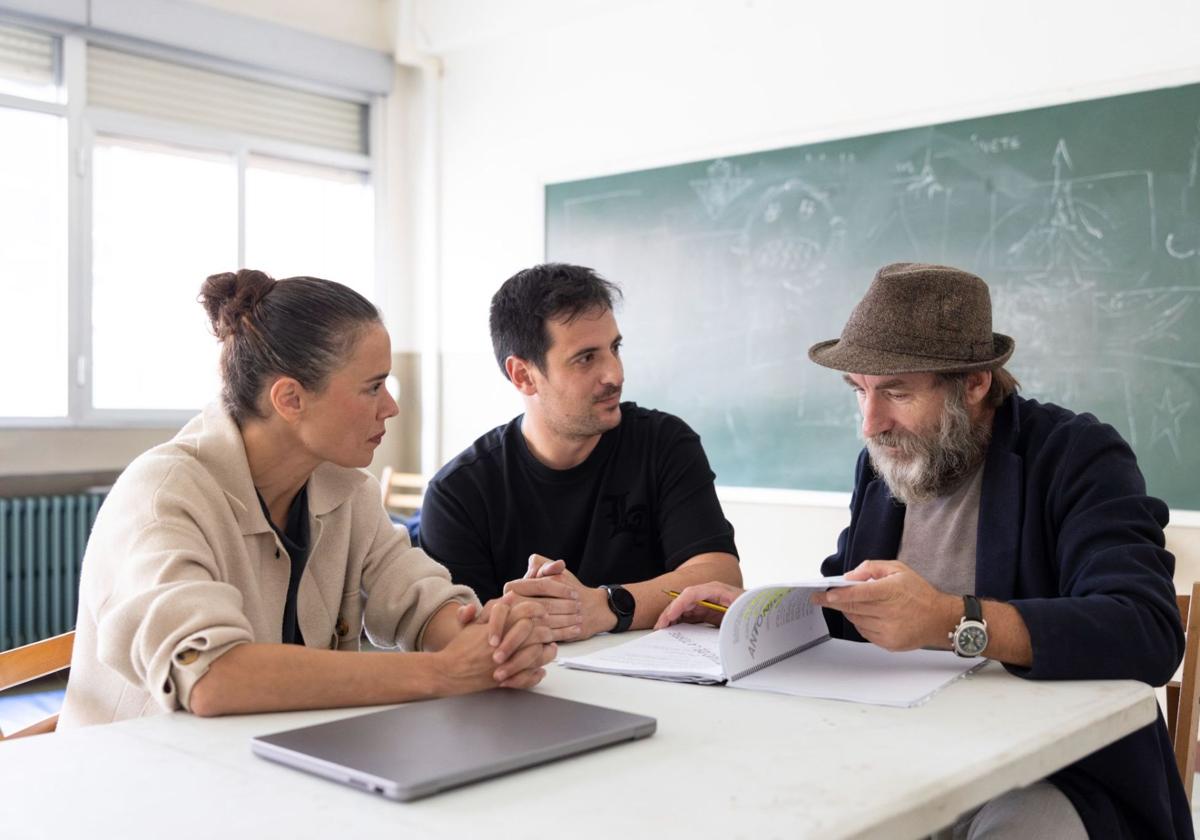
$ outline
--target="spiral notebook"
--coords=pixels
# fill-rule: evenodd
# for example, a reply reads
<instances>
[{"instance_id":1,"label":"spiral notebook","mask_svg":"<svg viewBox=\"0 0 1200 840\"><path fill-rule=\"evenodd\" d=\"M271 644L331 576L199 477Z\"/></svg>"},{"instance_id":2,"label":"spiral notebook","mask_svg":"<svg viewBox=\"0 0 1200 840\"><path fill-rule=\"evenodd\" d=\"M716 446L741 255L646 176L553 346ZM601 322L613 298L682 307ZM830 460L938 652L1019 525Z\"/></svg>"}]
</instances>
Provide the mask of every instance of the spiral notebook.
<instances>
[{"instance_id":1,"label":"spiral notebook","mask_svg":"<svg viewBox=\"0 0 1200 840\"><path fill-rule=\"evenodd\" d=\"M812 593L830 587L862 584L836 576L746 590L729 608L719 629L705 625L677 625L642 636L627 643L589 654L558 660L566 667L616 674L691 683L714 684L801 696L902 707L920 704L945 685L981 665L985 660L966 660L946 651L925 650L890 652L873 645L831 638L821 609L811 604Z\"/></svg>"}]
</instances>

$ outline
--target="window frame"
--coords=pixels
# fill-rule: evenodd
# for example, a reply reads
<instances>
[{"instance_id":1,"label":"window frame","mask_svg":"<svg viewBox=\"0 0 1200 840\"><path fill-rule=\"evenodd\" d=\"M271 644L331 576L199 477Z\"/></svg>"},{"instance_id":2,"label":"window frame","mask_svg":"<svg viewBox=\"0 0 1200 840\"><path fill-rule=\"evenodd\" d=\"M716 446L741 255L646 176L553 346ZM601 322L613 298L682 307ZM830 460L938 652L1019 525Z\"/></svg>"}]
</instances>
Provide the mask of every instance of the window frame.
<instances>
[{"instance_id":1,"label":"window frame","mask_svg":"<svg viewBox=\"0 0 1200 840\"><path fill-rule=\"evenodd\" d=\"M0 106L61 116L67 120L67 189L68 247L67 274L68 338L67 369L61 372L68 389L66 417L0 416L0 429L35 428L160 428L181 426L203 406L190 410L98 409L93 405L93 356L91 315L93 298L92 231L93 150L98 136L152 143L175 148L231 156L237 168L237 265L244 264L246 232L245 180L246 166L253 155L363 173L371 187L373 196L373 298L380 307L385 291L381 271L381 237L385 206L382 154L382 119L386 97L289 78L277 73L249 70L216 59L181 53L166 47L139 45L133 50L126 39L76 34L53 26L16 24L58 37L61 66L58 71L65 102L51 102L0 93ZM187 124L87 105L87 44L130 50L140 54L353 101L365 105L367 154L325 149L264 137ZM213 266L215 272L231 267Z\"/></svg>"},{"instance_id":2,"label":"window frame","mask_svg":"<svg viewBox=\"0 0 1200 840\"><path fill-rule=\"evenodd\" d=\"M54 27L29 27L16 21L16 25L42 32L58 39L57 53L61 62L56 74L63 94L57 101L24 97L14 94L0 93L0 108L45 114L63 118L66 122L66 158L60 164L68 170L67 185L67 275L66 279L68 349L67 354L67 369L60 372L68 384L67 416L63 417L0 416L0 429L23 428L69 428L79 425L74 403L74 389L70 387L73 360L77 357L79 340L76 330L77 269L80 234L77 215L77 186L71 172L71 161L76 159L78 140L76 133L77 119L73 119L72 108L78 105L71 100L68 75L75 67L79 56L68 56L71 47L65 34Z\"/></svg>"}]
</instances>

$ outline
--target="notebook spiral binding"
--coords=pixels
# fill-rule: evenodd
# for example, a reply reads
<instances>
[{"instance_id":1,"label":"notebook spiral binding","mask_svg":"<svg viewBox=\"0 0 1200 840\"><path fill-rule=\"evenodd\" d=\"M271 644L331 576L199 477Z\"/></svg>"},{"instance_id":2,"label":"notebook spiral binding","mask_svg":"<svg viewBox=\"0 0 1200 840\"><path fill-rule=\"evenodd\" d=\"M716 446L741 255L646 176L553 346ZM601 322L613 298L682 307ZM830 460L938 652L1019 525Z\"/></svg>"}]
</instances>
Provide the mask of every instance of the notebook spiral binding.
<instances>
[{"instance_id":1,"label":"notebook spiral binding","mask_svg":"<svg viewBox=\"0 0 1200 840\"><path fill-rule=\"evenodd\" d=\"M829 633L791 650L784 652L733 675L727 677L730 683L775 664L812 647L829 639Z\"/></svg>"}]
</instances>

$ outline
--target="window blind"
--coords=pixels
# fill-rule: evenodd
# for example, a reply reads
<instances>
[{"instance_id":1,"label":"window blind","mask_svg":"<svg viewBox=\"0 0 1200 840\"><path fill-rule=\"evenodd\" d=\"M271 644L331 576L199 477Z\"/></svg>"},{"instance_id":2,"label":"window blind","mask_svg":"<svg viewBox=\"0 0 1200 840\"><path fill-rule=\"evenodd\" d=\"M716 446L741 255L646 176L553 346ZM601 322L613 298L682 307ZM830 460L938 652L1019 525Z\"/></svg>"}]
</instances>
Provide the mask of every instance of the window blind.
<instances>
[{"instance_id":1,"label":"window blind","mask_svg":"<svg viewBox=\"0 0 1200 840\"><path fill-rule=\"evenodd\" d=\"M0 26L0 78L35 86L54 86L57 82L57 59L58 39L50 35L7 26Z\"/></svg>"},{"instance_id":2,"label":"window blind","mask_svg":"<svg viewBox=\"0 0 1200 840\"><path fill-rule=\"evenodd\" d=\"M363 103L326 96L89 44L87 52L88 105L137 113L158 118L288 141L332 150L367 154L367 109Z\"/></svg>"}]
</instances>

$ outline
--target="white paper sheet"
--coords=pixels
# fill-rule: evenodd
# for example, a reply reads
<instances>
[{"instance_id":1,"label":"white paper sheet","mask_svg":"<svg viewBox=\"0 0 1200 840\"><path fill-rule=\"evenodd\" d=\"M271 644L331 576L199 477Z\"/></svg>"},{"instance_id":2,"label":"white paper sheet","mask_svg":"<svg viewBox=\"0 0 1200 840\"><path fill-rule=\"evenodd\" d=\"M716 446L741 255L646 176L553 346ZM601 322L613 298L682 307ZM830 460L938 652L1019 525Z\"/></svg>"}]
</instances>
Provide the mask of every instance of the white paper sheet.
<instances>
[{"instance_id":1,"label":"white paper sheet","mask_svg":"<svg viewBox=\"0 0 1200 840\"><path fill-rule=\"evenodd\" d=\"M903 707L918 705L947 684L986 662L982 659L966 660L948 651L925 651L889 652L875 645L835 639L828 640L762 670L729 683L733 687L810 697Z\"/></svg>"},{"instance_id":2,"label":"white paper sheet","mask_svg":"<svg viewBox=\"0 0 1200 840\"><path fill-rule=\"evenodd\" d=\"M706 625L681 624L645 635L626 643L585 655L558 659L559 664L579 669L685 682L708 683L719 683L725 680L719 661L717 628Z\"/></svg>"}]
</instances>

